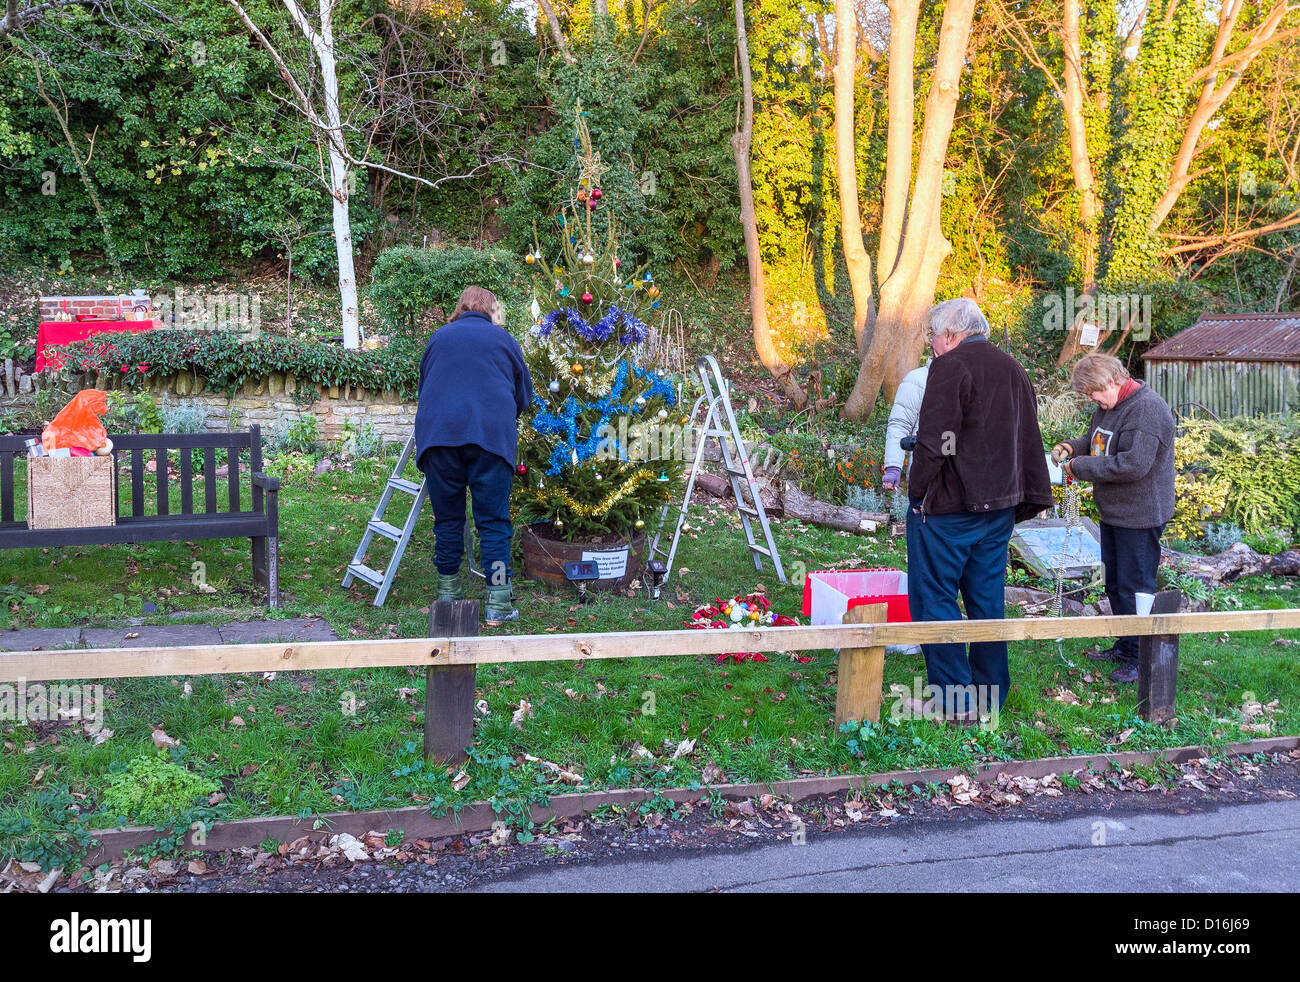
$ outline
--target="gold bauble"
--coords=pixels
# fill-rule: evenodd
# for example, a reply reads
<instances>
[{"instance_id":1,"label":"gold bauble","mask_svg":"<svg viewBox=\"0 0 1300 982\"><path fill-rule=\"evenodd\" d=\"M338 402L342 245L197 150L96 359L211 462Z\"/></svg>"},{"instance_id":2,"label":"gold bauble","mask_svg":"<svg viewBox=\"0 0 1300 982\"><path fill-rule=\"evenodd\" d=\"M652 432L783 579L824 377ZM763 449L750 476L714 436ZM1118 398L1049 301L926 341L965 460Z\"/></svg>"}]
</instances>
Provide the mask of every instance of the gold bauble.
<instances>
[{"instance_id":1,"label":"gold bauble","mask_svg":"<svg viewBox=\"0 0 1300 982\"><path fill-rule=\"evenodd\" d=\"M579 363L574 363L571 368L572 373L576 375L581 375L584 371L584 366Z\"/></svg>"}]
</instances>

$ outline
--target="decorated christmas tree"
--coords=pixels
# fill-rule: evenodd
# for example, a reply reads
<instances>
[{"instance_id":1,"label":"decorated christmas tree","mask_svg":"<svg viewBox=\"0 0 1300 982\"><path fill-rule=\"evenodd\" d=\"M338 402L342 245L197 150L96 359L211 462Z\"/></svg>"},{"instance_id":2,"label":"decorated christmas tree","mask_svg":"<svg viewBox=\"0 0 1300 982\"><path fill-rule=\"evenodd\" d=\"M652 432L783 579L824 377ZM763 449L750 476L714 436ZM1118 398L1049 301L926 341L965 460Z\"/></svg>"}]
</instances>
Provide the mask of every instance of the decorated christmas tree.
<instances>
[{"instance_id":1,"label":"decorated christmas tree","mask_svg":"<svg viewBox=\"0 0 1300 982\"><path fill-rule=\"evenodd\" d=\"M638 364L661 293L646 266L630 271L619 254L617 231L599 182L607 169L594 149L580 105L576 108L575 170L567 201L556 218L560 249L554 258L545 255L534 227L534 246L525 259L533 268L533 328L522 346L536 392L531 410L520 419L516 518L562 539L631 538L655 523L660 507L679 492L689 438L673 384Z\"/></svg>"}]
</instances>

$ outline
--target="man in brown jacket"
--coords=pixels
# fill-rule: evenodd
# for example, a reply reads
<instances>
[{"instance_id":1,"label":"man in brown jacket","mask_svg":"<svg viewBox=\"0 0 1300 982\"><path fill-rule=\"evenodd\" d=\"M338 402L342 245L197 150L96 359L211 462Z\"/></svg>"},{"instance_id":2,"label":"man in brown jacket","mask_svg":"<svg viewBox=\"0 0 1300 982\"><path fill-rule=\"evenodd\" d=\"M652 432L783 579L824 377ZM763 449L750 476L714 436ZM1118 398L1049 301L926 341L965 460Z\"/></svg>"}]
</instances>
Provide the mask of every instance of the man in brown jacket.
<instances>
[{"instance_id":1,"label":"man in brown jacket","mask_svg":"<svg viewBox=\"0 0 1300 982\"><path fill-rule=\"evenodd\" d=\"M1004 591L1008 544L1015 523L1032 518L1053 502L1040 429L1034 389L1023 367L988 341L989 324L974 301L962 298L942 302L930 311L930 340L934 353L922 406L909 484L910 509L907 532L909 606L914 621L960 620L959 591L970 619L1002 619L1005 611ZM926 690L942 697L943 717L957 724L973 724L981 713L997 714L1011 686L1006 642L975 642L968 647L961 643L923 644L929 686Z\"/></svg>"}]
</instances>

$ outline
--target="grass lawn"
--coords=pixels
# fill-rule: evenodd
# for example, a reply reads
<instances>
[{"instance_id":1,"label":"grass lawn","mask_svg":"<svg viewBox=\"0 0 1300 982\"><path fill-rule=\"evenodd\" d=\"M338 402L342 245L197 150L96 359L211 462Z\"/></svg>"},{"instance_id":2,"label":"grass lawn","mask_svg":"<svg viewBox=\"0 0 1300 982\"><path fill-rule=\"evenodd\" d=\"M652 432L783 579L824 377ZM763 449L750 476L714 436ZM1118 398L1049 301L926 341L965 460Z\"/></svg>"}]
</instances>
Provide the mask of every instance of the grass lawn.
<instances>
[{"instance_id":1,"label":"grass lawn","mask_svg":"<svg viewBox=\"0 0 1300 982\"><path fill-rule=\"evenodd\" d=\"M0 757L0 852L59 863L78 850L68 842L75 814L92 827L117 826L140 816L115 814L103 805L106 787L135 757L164 754L220 787L219 816L293 815L427 803L436 813L476 799L491 799L505 815L519 815L526 804L571 789L525 753L578 772L588 788L690 786L710 763L730 781L776 780L806 774L871 772L906 767L963 766L994 760L1198 744L1212 749L1250 736L1300 733L1300 675L1296 647L1270 633L1182 638L1177 722L1171 727L1148 726L1135 717L1135 686L1115 686L1082 655L1091 641L1014 644L1011 651L1013 685L997 732L959 732L916 720L837 732L833 723L836 659L831 651L806 652L808 664L777 654L768 663L718 664L706 656L481 667L478 696L487 703L464 775L425 765L420 757L424 672L401 669L179 678L105 680L109 739L97 745L73 724L2 722L4 752ZM16 628L120 624L152 601L161 611L146 622L164 623L169 612L190 611L193 623L219 623L268 616L321 616L343 637L424 637L434 580L431 516L423 517L384 609L373 608L370 588L341 589L341 577L391 464L378 459L313 478L309 462L283 458L267 469L281 475L281 611L268 613L252 593L248 541L204 541L3 552L0 615ZM799 616L802 588L753 569L734 515L706 509L695 517L662 600L607 596L585 608L520 578L516 584L521 620L498 631L524 633L676 629L697 605L764 586L777 611ZM777 520L774 527L787 569L900 565L904 559L889 536L859 537ZM1217 606L1288 607L1300 600L1296 582L1247 580L1217 594ZM924 684L923 658L889 655L884 683ZM1249 721L1262 729L1242 731L1244 691L1264 706ZM213 593L202 592L190 581L194 562L203 562ZM159 752L150 735L159 726L181 746ZM516 730L510 718L523 699L534 711ZM696 740L693 752L673 760L671 753L682 740ZM188 825L188 799L171 803L176 817ZM370 565L381 569L387 557L371 555Z\"/></svg>"}]
</instances>

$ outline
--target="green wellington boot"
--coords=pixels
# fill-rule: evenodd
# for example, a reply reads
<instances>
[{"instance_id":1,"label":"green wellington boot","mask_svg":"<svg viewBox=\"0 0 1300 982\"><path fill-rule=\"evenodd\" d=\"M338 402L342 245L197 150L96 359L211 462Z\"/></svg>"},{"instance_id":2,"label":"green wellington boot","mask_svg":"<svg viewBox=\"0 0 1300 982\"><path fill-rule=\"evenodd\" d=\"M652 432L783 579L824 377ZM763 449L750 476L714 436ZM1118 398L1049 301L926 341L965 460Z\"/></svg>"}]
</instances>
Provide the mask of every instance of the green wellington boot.
<instances>
[{"instance_id":1,"label":"green wellington boot","mask_svg":"<svg viewBox=\"0 0 1300 982\"><path fill-rule=\"evenodd\" d=\"M511 585L487 587L487 600L484 615L485 625L492 627L499 626L505 622L517 620L520 612L513 606L513 595Z\"/></svg>"},{"instance_id":2,"label":"green wellington boot","mask_svg":"<svg viewBox=\"0 0 1300 982\"><path fill-rule=\"evenodd\" d=\"M438 574L438 581L437 600L460 600L465 599L464 588L459 571L453 575Z\"/></svg>"}]
</instances>

